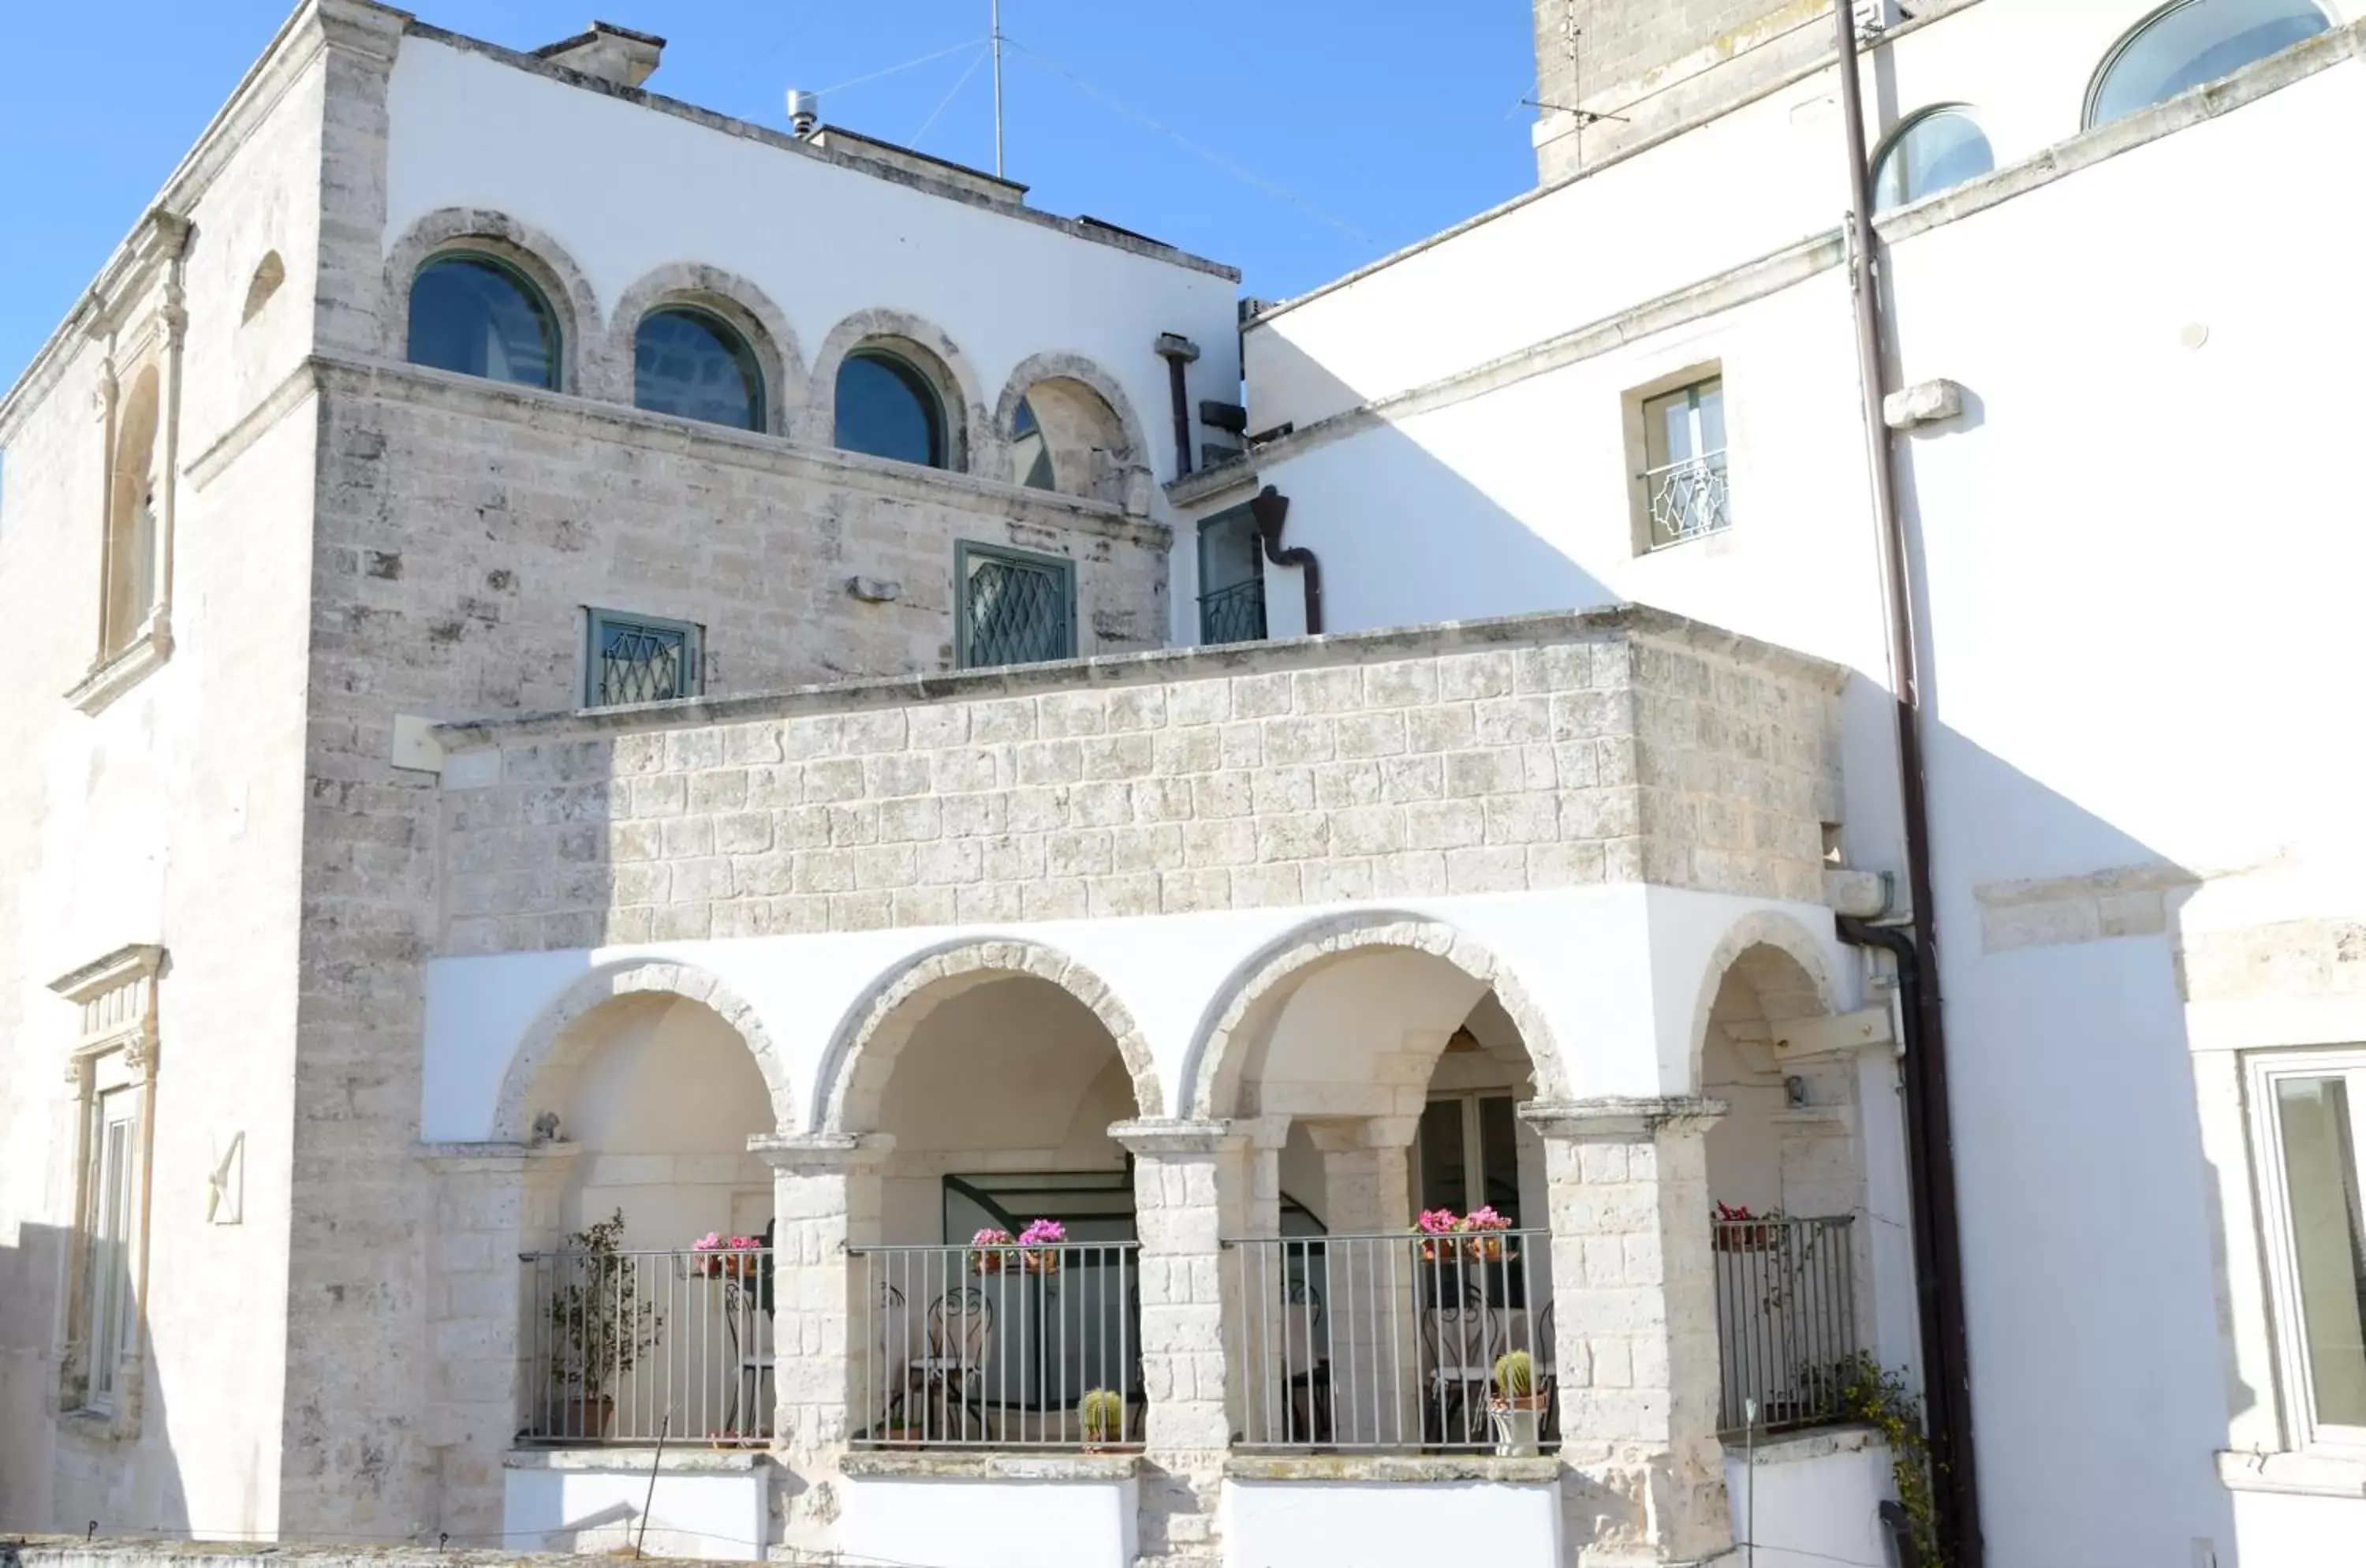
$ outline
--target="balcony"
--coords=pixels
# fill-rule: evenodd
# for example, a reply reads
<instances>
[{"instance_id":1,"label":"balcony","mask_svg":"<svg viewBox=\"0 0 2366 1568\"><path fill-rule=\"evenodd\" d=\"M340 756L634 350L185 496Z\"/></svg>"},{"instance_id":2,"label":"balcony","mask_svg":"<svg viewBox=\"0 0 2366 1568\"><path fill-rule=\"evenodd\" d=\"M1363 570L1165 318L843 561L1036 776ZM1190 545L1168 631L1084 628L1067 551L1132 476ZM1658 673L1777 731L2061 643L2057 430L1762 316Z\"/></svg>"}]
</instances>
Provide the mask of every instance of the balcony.
<instances>
[{"instance_id":1,"label":"balcony","mask_svg":"<svg viewBox=\"0 0 2366 1568\"><path fill-rule=\"evenodd\" d=\"M1720 1355L1719 1427L1725 1433L1801 1427L1847 1419L1841 1397L1845 1371L1864 1347L1857 1334L1853 1219L1839 1218L1717 1220L1711 1225Z\"/></svg>"},{"instance_id":2,"label":"balcony","mask_svg":"<svg viewBox=\"0 0 2366 1568\"><path fill-rule=\"evenodd\" d=\"M1654 550L1724 532L1731 524L1726 452L1721 449L1647 470L1641 476L1645 491L1649 525L1648 548Z\"/></svg>"},{"instance_id":3,"label":"balcony","mask_svg":"<svg viewBox=\"0 0 2366 1568\"><path fill-rule=\"evenodd\" d=\"M1199 602L1200 613L1200 643L1208 646L1264 640L1268 636L1263 577L1254 576L1244 581L1200 595Z\"/></svg>"},{"instance_id":4,"label":"balcony","mask_svg":"<svg viewBox=\"0 0 2366 1568\"><path fill-rule=\"evenodd\" d=\"M1104 1450L1139 1441L1145 1404L1141 1377L1138 1243L1074 1245L892 1246L850 1249L851 1292L864 1314L851 1372L860 1401L851 1424L862 1446L1031 1450Z\"/></svg>"}]
</instances>

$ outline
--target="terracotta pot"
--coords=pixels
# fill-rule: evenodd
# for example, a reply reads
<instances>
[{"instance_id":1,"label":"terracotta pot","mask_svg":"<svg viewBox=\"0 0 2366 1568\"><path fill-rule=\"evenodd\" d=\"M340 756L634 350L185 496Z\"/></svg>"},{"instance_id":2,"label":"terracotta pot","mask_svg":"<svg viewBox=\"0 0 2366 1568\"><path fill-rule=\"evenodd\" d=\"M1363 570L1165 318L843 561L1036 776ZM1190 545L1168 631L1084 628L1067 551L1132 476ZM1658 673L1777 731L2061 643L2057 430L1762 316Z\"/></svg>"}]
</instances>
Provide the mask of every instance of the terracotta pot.
<instances>
[{"instance_id":1,"label":"terracotta pot","mask_svg":"<svg viewBox=\"0 0 2366 1568\"><path fill-rule=\"evenodd\" d=\"M613 1422L614 1400L605 1394L593 1396L572 1395L563 1398L558 1406L556 1437L580 1438L605 1438Z\"/></svg>"}]
</instances>

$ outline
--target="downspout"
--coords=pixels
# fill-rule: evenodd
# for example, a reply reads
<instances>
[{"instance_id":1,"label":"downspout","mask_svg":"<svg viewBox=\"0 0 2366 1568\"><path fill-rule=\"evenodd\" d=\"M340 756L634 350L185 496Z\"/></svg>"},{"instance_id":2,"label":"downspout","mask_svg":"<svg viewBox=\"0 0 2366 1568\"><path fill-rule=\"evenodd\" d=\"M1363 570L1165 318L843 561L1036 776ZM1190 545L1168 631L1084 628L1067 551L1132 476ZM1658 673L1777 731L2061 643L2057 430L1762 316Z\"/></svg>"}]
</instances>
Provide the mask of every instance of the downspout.
<instances>
[{"instance_id":1,"label":"downspout","mask_svg":"<svg viewBox=\"0 0 2366 1568\"><path fill-rule=\"evenodd\" d=\"M1320 564L1312 549L1301 547L1283 548L1280 543L1290 502L1268 484L1248 503L1268 560L1277 566L1302 570L1306 635L1323 636L1324 623Z\"/></svg>"},{"instance_id":2,"label":"downspout","mask_svg":"<svg viewBox=\"0 0 2366 1568\"><path fill-rule=\"evenodd\" d=\"M1908 550L1896 497L1894 438L1883 414L1887 385L1883 343L1878 255L1858 61L1858 40L1852 0L1833 0L1839 63L1839 103L1848 160L1850 267L1866 443L1887 619L1905 853L1913 931L1838 921L1844 941L1888 948L1898 961L1906 1036L1902 1072L1925 1396L1936 1472L1933 1478L1940 1538L1955 1568L1983 1568L1946 1050L1939 982L1925 766L1921 728L1921 687Z\"/></svg>"},{"instance_id":3,"label":"downspout","mask_svg":"<svg viewBox=\"0 0 2366 1568\"><path fill-rule=\"evenodd\" d=\"M1179 479L1192 472L1190 416L1185 367L1200 356L1197 344L1179 333L1165 333L1155 341L1155 351L1167 361L1176 446L1176 477Z\"/></svg>"}]
</instances>

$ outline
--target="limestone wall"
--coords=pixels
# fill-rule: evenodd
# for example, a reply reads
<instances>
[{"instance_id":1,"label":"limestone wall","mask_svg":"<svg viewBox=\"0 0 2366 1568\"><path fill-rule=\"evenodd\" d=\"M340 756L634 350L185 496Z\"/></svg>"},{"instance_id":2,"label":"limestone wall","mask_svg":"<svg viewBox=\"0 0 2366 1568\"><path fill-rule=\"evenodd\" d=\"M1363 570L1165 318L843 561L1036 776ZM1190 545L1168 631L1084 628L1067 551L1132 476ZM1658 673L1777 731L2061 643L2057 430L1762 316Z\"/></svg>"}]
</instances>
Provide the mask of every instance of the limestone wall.
<instances>
[{"instance_id":1,"label":"limestone wall","mask_svg":"<svg viewBox=\"0 0 2366 1568\"><path fill-rule=\"evenodd\" d=\"M1634 881L1816 901L1823 822L1836 795L1837 671L1643 610L1617 609L1245 649L1202 650L910 682L840 686L760 699L450 730L445 776L445 951L479 953L635 941L1221 909Z\"/></svg>"}]
</instances>

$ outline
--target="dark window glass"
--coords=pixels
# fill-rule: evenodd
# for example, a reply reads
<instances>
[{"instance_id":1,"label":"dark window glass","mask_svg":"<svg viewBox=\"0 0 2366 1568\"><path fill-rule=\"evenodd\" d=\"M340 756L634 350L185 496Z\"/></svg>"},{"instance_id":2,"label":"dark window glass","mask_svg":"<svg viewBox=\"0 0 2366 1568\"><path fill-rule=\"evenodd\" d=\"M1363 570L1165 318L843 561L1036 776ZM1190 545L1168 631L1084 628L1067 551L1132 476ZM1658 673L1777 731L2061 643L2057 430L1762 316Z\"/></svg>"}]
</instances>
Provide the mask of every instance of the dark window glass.
<instances>
[{"instance_id":1,"label":"dark window glass","mask_svg":"<svg viewBox=\"0 0 2366 1568\"><path fill-rule=\"evenodd\" d=\"M1515 1227L1520 1224L1519 1183L1515 1100L1509 1095L1482 1097L1478 1104L1481 1133L1482 1191L1483 1200Z\"/></svg>"},{"instance_id":2,"label":"dark window glass","mask_svg":"<svg viewBox=\"0 0 2366 1568\"><path fill-rule=\"evenodd\" d=\"M1467 1157L1465 1150L1463 1102L1458 1099L1433 1100L1426 1104L1420 1124L1421 1207L1424 1211L1444 1209L1461 1214L1469 1210Z\"/></svg>"},{"instance_id":3,"label":"dark window glass","mask_svg":"<svg viewBox=\"0 0 2366 1568\"><path fill-rule=\"evenodd\" d=\"M1049 446L1030 402L1022 399L1014 419L1013 467L1024 487L1054 491L1057 486Z\"/></svg>"},{"instance_id":4,"label":"dark window glass","mask_svg":"<svg viewBox=\"0 0 2366 1568\"><path fill-rule=\"evenodd\" d=\"M2104 124L2228 73L2327 28L2326 15L2307 0L2180 0L2154 15L2118 46L2103 66L2090 96L2087 118L2089 126Z\"/></svg>"},{"instance_id":5,"label":"dark window glass","mask_svg":"<svg viewBox=\"0 0 2366 1568\"><path fill-rule=\"evenodd\" d=\"M698 627L685 623L626 616L598 610L590 612L586 705L603 706L682 699L699 694L701 684L701 640Z\"/></svg>"},{"instance_id":6,"label":"dark window glass","mask_svg":"<svg viewBox=\"0 0 2366 1568\"><path fill-rule=\"evenodd\" d=\"M958 663L965 669L1070 659L1076 656L1073 567L1067 560L963 543L957 547L956 566L959 587Z\"/></svg>"},{"instance_id":7,"label":"dark window glass","mask_svg":"<svg viewBox=\"0 0 2366 1568\"><path fill-rule=\"evenodd\" d=\"M1989 142L1969 114L1961 109L1944 108L1924 113L1898 130L1877 162L1875 179L1876 209L1886 209L1914 201L1991 172L1995 164Z\"/></svg>"},{"instance_id":8,"label":"dark window glass","mask_svg":"<svg viewBox=\"0 0 2366 1568\"><path fill-rule=\"evenodd\" d=\"M556 388L559 360L558 328L542 296L512 269L486 256L456 254L431 260L416 276L411 295L408 354L411 363L526 386Z\"/></svg>"},{"instance_id":9,"label":"dark window glass","mask_svg":"<svg viewBox=\"0 0 2366 1568\"><path fill-rule=\"evenodd\" d=\"M650 312L637 329L635 345L635 398L638 408L749 430L762 430L764 419L761 377L755 356L743 338L718 318L702 310L670 308Z\"/></svg>"},{"instance_id":10,"label":"dark window glass","mask_svg":"<svg viewBox=\"0 0 2366 1568\"><path fill-rule=\"evenodd\" d=\"M1267 637L1261 545L1252 514L1245 507L1207 521L1200 529L1200 641L1210 645L1260 640Z\"/></svg>"},{"instance_id":11,"label":"dark window glass","mask_svg":"<svg viewBox=\"0 0 2366 1568\"><path fill-rule=\"evenodd\" d=\"M941 468L945 466L944 420L939 400L924 377L911 365L886 354L866 351L851 355L840 367L836 386L836 445L841 448L906 462Z\"/></svg>"}]
</instances>

